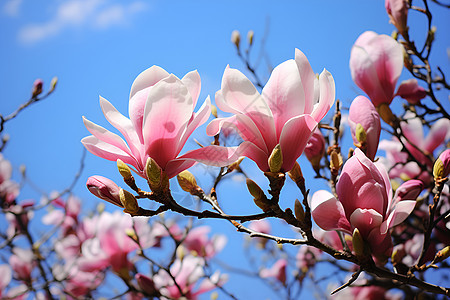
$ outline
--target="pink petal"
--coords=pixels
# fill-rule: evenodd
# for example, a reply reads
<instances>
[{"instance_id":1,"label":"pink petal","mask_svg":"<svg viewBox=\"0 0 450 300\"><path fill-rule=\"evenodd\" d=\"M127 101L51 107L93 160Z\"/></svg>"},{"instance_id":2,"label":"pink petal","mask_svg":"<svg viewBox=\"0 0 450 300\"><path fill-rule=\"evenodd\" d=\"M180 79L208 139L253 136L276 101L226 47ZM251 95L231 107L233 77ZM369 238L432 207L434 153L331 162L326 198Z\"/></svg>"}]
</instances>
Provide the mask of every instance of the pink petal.
<instances>
[{"instance_id":1,"label":"pink petal","mask_svg":"<svg viewBox=\"0 0 450 300\"><path fill-rule=\"evenodd\" d=\"M170 76L160 81L149 90L144 112L143 132L146 154L150 155L163 169L168 161L176 157L181 137L187 126L193 112L193 101L187 89L179 79L173 75Z\"/></svg>"},{"instance_id":2,"label":"pink petal","mask_svg":"<svg viewBox=\"0 0 450 300\"><path fill-rule=\"evenodd\" d=\"M418 117L417 119L414 114L408 111L409 112L405 113L404 118L408 121L406 122L401 122L401 127L404 135L407 139L409 143L416 145L419 148L423 148L424 143L424 139L423 126L421 121Z\"/></svg>"},{"instance_id":3,"label":"pink petal","mask_svg":"<svg viewBox=\"0 0 450 300\"><path fill-rule=\"evenodd\" d=\"M345 213L341 203L329 192L324 190L319 190L312 195L311 202L311 213L313 218L317 225L323 229L328 231L333 230L342 230L351 233L351 227L345 215Z\"/></svg>"},{"instance_id":4,"label":"pink petal","mask_svg":"<svg viewBox=\"0 0 450 300\"><path fill-rule=\"evenodd\" d=\"M264 151L268 154L268 150L263 137L260 131L253 122L250 117L242 114L237 114L227 118L217 118L213 120L208 125L206 131L209 136L213 136L219 133L222 128L226 128L230 126L236 129L239 134L243 140L251 142Z\"/></svg>"},{"instance_id":5,"label":"pink petal","mask_svg":"<svg viewBox=\"0 0 450 300\"><path fill-rule=\"evenodd\" d=\"M414 209L416 204L416 200L403 200L396 204L394 209L385 222L384 221L380 229L380 230L382 234L386 233L389 229L399 224L405 220L411 213Z\"/></svg>"},{"instance_id":6,"label":"pink petal","mask_svg":"<svg viewBox=\"0 0 450 300\"><path fill-rule=\"evenodd\" d=\"M181 79L182 83L186 86L193 100L193 109L195 108L198 98L200 94L201 86L201 79L199 74L196 70L188 73Z\"/></svg>"},{"instance_id":7,"label":"pink petal","mask_svg":"<svg viewBox=\"0 0 450 300\"><path fill-rule=\"evenodd\" d=\"M306 57L304 53L298 49L295 49L295 60L300 75L305 97L304 113L309 114L313 111L314 99L316 99L315 94L315 88L314 90L316 76L311 67L309 62Z\"/></svg>"},{"instance_id":8,"label":"pink petal","mask_svg":"<svg viewBox=\"0 0 450 300\"><path fill-rule=\"evenodd\" d=\"M280 64L274 69L267 83L263 89L262 95L272 111L278 138L281 133L283 127L286 122L293 117L304 114L305 96L301 79L296 62L291 59Z\"/></svg>"},{"instance_id":9,"label":"pink petal","mask_svg":"<svg viewBox=\"0 0 450 300\"><path fill-rule=\"evenodd\" d=\"M424 142L423 149L429 153L433 153L434 150L442 144L443 144L446 138L446 137L450 131L450 120L443 118L442 118L432 125L432 126Z\"/></svg>"},{"instance_id":10,"label":"pink petal","mask_svg":"<svg viewBox=\"0 0 450 300\"><path fill-rule=\"evenodd\" d=\"M358 208L350 215L350 223L353 228L358 228L363 238L367 237L373 228L379 228L383 221L383 216L379 213L373 209L362 209Z\"/></svg>"},{"instance_id":11,"label":"pink petal","mask_svg":"<svg viewBox=\"0 0 450 300\"><path fill-rule=\"evenodd\" d=\"M331 73L324 69L319 77L320 93L319 98L319 102L314 105L313 111L310 115L319 123L322 119L328 112L331 107L334 103L335 99L335 83Z\"/></svg>"},{"instance_id":12,"label":"pink petal","mask_svg":"<svg viewBox=\"0 0 450 300\"><path fill-rule=\"evenodd\" d=\"M196 129L203 124L209 119L211 112L211 105L209 95L203 104L200 108L197 113L194 113L190 122L189 123L178 144L178 148L176 152L178 155L184 146L187 140L193 132Z\"/></svg>"},{"instance_id":13,"label":"pink petal","mask_svg":"<svg viewBox=\"0 0 450 300\"><path fill-rule=\"evenodd\" d=\"M151 67L142 72L137 76L132 85L130 92L130 99L139 91L145 88L152 86L161 80L169 76L169 73L167 72L162 68L158 66L155 65Z\"/></svg>"},{"instance_id":14,"label":"pink petal","mask_svg":"<svg viewBox=\"0 0 450 300\"><path fill-rule=\"evenodd\" d=\"M280 146L282 151L283 157L283 163L282 170L287 171L291 170L294 164L297 159L302 153L305 148L308 141L316 127L317 123L311 116L307 115L300 115L289 120L284 126L281 133L280 140Z\"/></svg>"}]
</instances>

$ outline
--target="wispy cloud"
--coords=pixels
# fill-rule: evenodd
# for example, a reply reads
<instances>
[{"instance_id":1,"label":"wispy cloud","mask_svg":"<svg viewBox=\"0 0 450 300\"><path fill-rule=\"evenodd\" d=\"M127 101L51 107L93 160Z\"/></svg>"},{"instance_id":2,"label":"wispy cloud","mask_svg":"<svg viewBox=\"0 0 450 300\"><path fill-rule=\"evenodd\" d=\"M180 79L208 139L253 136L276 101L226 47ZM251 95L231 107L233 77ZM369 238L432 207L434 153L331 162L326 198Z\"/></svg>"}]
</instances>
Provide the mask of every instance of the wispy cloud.
<instances>
[{"instance_id":1,"label":"wispy cloud","mask_svg":"<svg viewBox=\"0 0 450 300\"><path fill-rule=\"evenodd\" d=\"M114 3L108 0L70 0L61 3L57 8L53 17L44 23L26 25L19 32L19 40L24 43L29 44L35 43L41 40L60 34L69 28L80 27L86 26L101 29L107 29L114 25L123 25L133 19L133 15L146 10L148 7L144 2L140 1Z\"/></svg>"},{"instance_id":2,"label":"wispy cloud","mask_svg":"<svg viewBox=\"0 0 450 300\"><path fill-rule=\"evenodd\" d=\"M7 0L3 7L3 12L9 16L14 17L18 16L21 4L22 4L22 0Z\"/></svg>"}]
</instances>

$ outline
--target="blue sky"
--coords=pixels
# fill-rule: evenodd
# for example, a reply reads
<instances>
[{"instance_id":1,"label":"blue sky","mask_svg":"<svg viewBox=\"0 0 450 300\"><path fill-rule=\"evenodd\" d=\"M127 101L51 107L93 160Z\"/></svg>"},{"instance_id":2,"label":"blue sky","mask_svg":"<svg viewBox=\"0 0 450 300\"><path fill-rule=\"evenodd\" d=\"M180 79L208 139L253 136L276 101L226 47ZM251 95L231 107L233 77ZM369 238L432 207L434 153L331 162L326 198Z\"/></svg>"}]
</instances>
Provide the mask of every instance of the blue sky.
<instances>
[{"instance_id":1,"label":"blue sky","mask_svg":"<svg viewBox=\"0 0 450 300\"><path fill-rule=\"evenodd\" d=\"M81 120L83 115L94 122L111 129L102 115L98 100L99 94L109 100L118 110L127 115L129 90L134 79L140 72L153 65L158 65L180 77L189 71L197 69L202 79L202 90L199 102L219 89L222 74L227 64L247 73L230 41L231 32L236 29L242 33L242 45L246 45L245 37L248 30L255 30L253 61L258 57L262 37L267 28L265 50L271 67L294 57L294 49L298 48L306 54L315 72L320 73L324 67L331 72L336 82L336 95L347 107L353 98L362 93L351 80L348 64L352 44L361 33L367 30L388 34L394 30L384 9L384 1L206 1L173 1L55 0L35 1L7 0L0 3L0 66L0 113L7 115L29 98L33 82L37 78L43 78L46 90L53 76L58 76L59 82L55 93L43 102L34 105L23 112L14 120L6 124L5 132L11 135L11 139L4 152L5 157L13 162L16 172L20 164L26 165L28 174L40 188L48 192L54 189L61 190L69 184L78 168L82 150L81 139L88 134ZM75 192L84 199L87 207L98 201L84 189L84 183L89 175L101 174L119 182L115 163L87 154L86 167ZM449 70L447 51L449 44L448 15L441 11L434 14L438 30L433 57L445 71ZM424 18L416 13L411 13L409 25L414 28L424 27ZM265 80L269 77L264 61L257 69ZM240 242L240 237L226 226L217 226ZM246 194L241 184L233 182L232 189ZM242 203L227 202L226 208L235 209ZM201 141L208 142L202 130L195 135ZM308 163L301 157L301 164L307 172L311 172ZM254 171L256 181L266 184L262 176ZM253 162L244 162L246 167L255 171ZM312 192L324 186L311 183ZM39 197L30 190L24 197ZM409 74L404 70L401 79L407 79ZM193 142L188 143L187 148L196 146ZM448 106L448 100L444 94L443 101ZM298 195L289 195L293 201ZM250 202L251 198L237 200ZM201 180L207 185L207 177ZM224 191L224 200L229 195Z\"/></svg>"}]
</instances>

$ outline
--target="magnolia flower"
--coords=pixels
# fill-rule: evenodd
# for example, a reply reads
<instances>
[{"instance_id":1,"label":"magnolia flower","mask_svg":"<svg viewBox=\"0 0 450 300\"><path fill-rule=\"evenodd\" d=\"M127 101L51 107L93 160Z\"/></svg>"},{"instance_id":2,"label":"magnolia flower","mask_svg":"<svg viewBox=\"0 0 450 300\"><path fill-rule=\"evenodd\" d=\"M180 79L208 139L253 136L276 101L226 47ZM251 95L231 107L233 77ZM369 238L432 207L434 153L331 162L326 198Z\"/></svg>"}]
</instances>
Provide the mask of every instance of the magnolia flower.
<instances>
[{"instance_id":1,"label":"magnolia flower","mask_svg":"<svg viewBox=\"0 0 450 300\"><path fill-rule=\"evenodd\" d=\"M123 207L122 203L121 203L119 194L120 188L111 180L102 176L92 176L88 178L86 183L87 187L91 193L100 198L120 207Z\"/></svg>"},{"instance_id":2,"label":"magnolia flower","mask_svg":"<svg viewBox=\"0 0 450 300\"><path fill-rule=\"evenodd\" d=\"M191 229L186 236L181 244L190 251L195 253L195 254L203 257L210 258L223 249L227 241L226 237L223 235L216 235L209 239L208 234L211 229L209 226L202 226Z\"/></svg>"},{"instance_id":3,"label":"magnolia flower","mask_svg":"<svg viewBox=\"0 0 450 300\"><path fill-rule=\"evenodd\" d=\"M436 160L434 164L433 173L435 177L440 177L444 178L448 176L450 172L450 149L447 149L439 155L438 159Z\"/></svg>"},{"instance_id":4,"label":"magnolia flower","mask_svg":"<svg viewBox=\"0 0 450 300\"><path fill-rule=\"evenodd\" d=\"M407 32L407 23L408 7L407 0L385 0L385 7L388 14L390 18L390 22L396 27L399 32L403 35Z\"/></svg>"},{"instance_id":5,"label":"magnolia flower","mask_svg":"<svg viewBox=\"0 0 450 300\"><path fill-rule=\"evenodd\" d=\"M381 129L380 117L370 100L363 96L357 96L352 103L349 110L348 122L350 127L353 140L355 145L363 151L369 159L370 158L373 162L377 151Z\"/></svg>"},{"instance_id":6,"label":"magnolia flower","mask_svg":"<svg viewBox=\"0 0 450 300\"><path fill-rule=\"evenodd\" d=\"M12 204L19 194L19 186L14 180L10 180L12 173L12 168L11 164L8 160L4 159L2 154L0 152L0 204L7 207Z\"/></svg>"},{"instance_id":7,"label":"magnolia flower","mask_svg":"<svg viewBox=\"0 0 450 300\"><path fill-rule=\"evenodd\" d=\"M280 259L269 269L262 269L260 272L260 276L263 278L269 278L271 277L275 278L284 285L286 284L286 274L287 260L285 259Z\"/></svg>"},{"instance_id":8,"label":"magnolia flower","mask_svg":"<svg viewBox=\"0 0 450 300\"><path fill-rule=\"evenodd\" d=\"M2 274L2 276L0 276L0 297L2 297L2 294L5 289L9 284L12 278L11 268L6 264L2 264L1 266L0 264L0 274Z\"/></svg>"},{"instance_id":9,"label":"magnolia flower","mask_svg":"<svg viewBox=\"0 0 450 300\"><path fill-rule=\"evenodd\" d=\"M417 79L408 79L410 80L406 80L401 83L397 90L396 95L402 97L402 98L407 100L410 104L416 104L427 95L427 94L426 90L422 87L418 85L418 83Z\"/></svg>"},{"instance_id":10,"label":"magnolia flower","mask_svg":"<svg viewBox=\"0 0 450 300\"><path fill-rule=\"evenodd\" d=\"M25 249L16 247L12 249L13 254L9 257L9 263L14 272L16 278L23 281L27 283L31 283L31 273L36 265L36 260L35 262L33 252L29 249Z\"/></svg>"},{"instance_id":11,"label":"magnolia flower","mask_svg":"<svg viewBox=\"0 0 450 300\"><path fill-rule=\"evenodd\" d=\"M321 132L317 127L316 129L311 136L304 150L305 155L310 162L314 169L317 170L320 168L320 161L322 158L325 152L325 140Z\"/></svg>"},{"instance_id":12,"label":"magnolia flower","mask_svg":"<svg viewBox=\"0 0 450 300\"><path fill-rule=\"evenodd\" d=\"M371 31L366 31L357 39L351 51L350 64L351 75L355 83L365 92L376 107L384 103L389 105L394 97L395 93L395 87L403 67L403 46L389 36L385 35L379 35Z\"/></svg>"},{"instance_id":13,"label":"magnolia flower","mask_svg":"<svg viewBox=\"0 0 450 300\"><path fill-rule=\"evenodd\" d=\"M222 129L233 125L244 141L240 145L237 152L255 161L260 169L264 171L269 171L268 159L275 147L279 144L281 149L282 157L281 171L285 172L290 170L296 160L302 153L312 133L333 104L335 99L335 86L333 77L328 71L324 70L317 79L306 57L300 50L296 49L295 54L295 60L289 60L277 66L273 71L261 94L256 89L249 79L238 70L227 67L223 75L221 89L216 94L216 104L223 111L234 114L232 117L215 119L207 126L207 134L211 136L218 134Z\"/></svg>"},{"instance_id":14,"label":"magnolia flower","mask_svg":"<svg viewBox=\"0 0 450 300\"><path fill-rule=\"evenodd\" d=\"M212 146L202 148L188 152L182 156L178 156L187 140L194 130L207 121L210 115L210 102L209 97L195 114L194 110L199 96L201 84L199 74L195 71L189 72L181 80L156 65L140 73L132 84L129 103L130 120L121 114L105 99L100 96L100 104L107 120L125 137L125 141L117 135L83 118L85 126L93 135L81 139L84 146L93 154L106 159L115 161L119 159L132 166L139 175L146 178L145 167L148 158L152 157L170 178L195 164L196 160L205 161L213 165L226 165L229 160L229 155L233 149L222 148L214 149L214 156L209 155Z\"/></svg>"},{"instance_id":15,"label":"magnolia flower","mask_svg":"<svg viewBox=\"0 0 450 300\"><path fill-rule=\"evenodd\" d=\"M353 156L344 164L336 189L338 200L329 192L323 190L316 192L311 199L311 209L313 217L318 226L325 230L340 230L352 234L353 230L357 227L363 239L369 246L375 256L388 256L392 248L392 243L388 229L404 221L415 207L415 200L419 193L404 193L393 197L388 175L382 166L375 165L371 160L367 158L361 150L356 149ZM399 187L398 191L405 191Z\"/></svg>"}]
</instances>

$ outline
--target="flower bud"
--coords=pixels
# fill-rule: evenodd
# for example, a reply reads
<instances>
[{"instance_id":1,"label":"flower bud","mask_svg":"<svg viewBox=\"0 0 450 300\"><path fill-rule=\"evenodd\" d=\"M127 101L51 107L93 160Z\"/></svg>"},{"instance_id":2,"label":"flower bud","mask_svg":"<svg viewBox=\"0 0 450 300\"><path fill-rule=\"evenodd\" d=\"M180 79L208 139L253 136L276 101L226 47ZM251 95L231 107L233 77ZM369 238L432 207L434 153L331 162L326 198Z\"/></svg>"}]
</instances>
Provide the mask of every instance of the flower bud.
<instances>
[{"instance_id":1,"label":"flower bud","mask_svg":"<svg viewBox=\"0 0 450 300\"><path fill-rule=\"evenodd\" d=\"M360 144L362 144L366 142L367 136L366 132L363 127L359 122L356 126L355 132L355 136L357 140Z\"/></svg>"},{"instance_id":2,"label":"flower bud","mask_svg":"<svg viewBox=\"0 0 450 300\"><path fill-rule=\"evenodd\" d=\"M277 144L269 157L268 162L269 168L271 173L277 173L281 171L281 169L283 162L282 152L281 149L280 144Z\"/></svg>"},{"instance_id":3,"label":"flower bud","mask_svg":"<svg viewBox=\"0 0 450 300\"><path fill-rule=\"evenodd\" d=\"M43 87L43 81L40 79L36 79L33 84L32 94L32 98L35 98L42 93Z\"/></svg>"},{"instance_id":4,"label":"flower bud","mask_svg":"<svg viewBox=\"0 0 450 300\"><path fill-rule=\"evenodd\" d=\"M419 195L422 191L424 187L424 185L422 181L418 180L408 180L402 184L396 189L395 194L393 198L394 199L394 203L397 203L397 201L408 200L416 200Z\"/></svg>"},{"instance_id":5,"label":"flower bud","mask_svg":"<svg viewBox=\"0 0 450 300\"><path fill-rule=\"evenodd\" d=\"M131 170L128 165L125 164L122 160L118 159L117 160L117 166L120 174L121 174L125 181L130 180L133 178L131 171Z\"/></svg>"},{"instance_id":6,"label":"flower bud","mask_svg":"<svg viewBox=\"0 0 450 300\"><path fill-rule=\"evenodd\" d=\"M254 198L254 200L255 204L265 212L269 211L270 209L270 203L264 193L262 189L252 180L248 178L247 179L246 181L247 187L250 193Z\"/></svg>"},{"instance_id":7,"label":"flower bud","mask_svg":"<svg viewBox=\"0 0 450 300\"><path fill-rule=\"evenodd\" d=\"M217 108L216 106L211 104L211 114L216 118L218 117L218 113Z\"/></svg>"},{"instance_id":8,"label":"flower bud","mask_svg":"<svg viewBox=\"0 0 450 300\"><path fill-rule=\"evenodd\" d=\"M407 25L407 21L408 9L407 0L385 0L385 7L390 19L390 22L396 27L399 32L403 35L407 32L408 28Z\"/></svg>"},{"instance_id":9,"label":"flower bud","mask_svg":"<svg viewBox=\"0 0 450 300\"><path fill-rule=\"evenodd\" d=\"M238 30L234 30L231 35L231 42L235 45L238 50L240 46L240 34Z\"/></svg>"},{"instance_id":10,"label":"flower bud","mask_svg":"<svg viewBox=\"0 0 450 300\"><path fill-rule=\"evenodd\" d=\"M450 172L450 149L448 149L443 152L440 155L436 161L435 161L433 169L433 174L434 178L444 178L448 176Z\"/></svg>"},{"instance_id":11,"label":"flower bud","mask_svg":"<svg viewBox=\"0 0 450 300\"><path fill-rule=\"evenodd\" d=\"M125 213L129 213L131 215L135 215L140 209L140 208L134 195L127 191L123 189L120 189L119 193L120 199L120 201L125 209L124 210Z\"/></svg>"},{"instance_id":12,"label":"flower bud","mask_svg":"<svg viewBox=\"0 0 450 300\"><path fill-rule=\"evenodd\" d=\"M378 113L383 120L384 121L388 124L392 126L394 124L395 120L396 119L391 110L388 104L384 103L383 103L376 107Z\"/></svg>"},{"instance_id":13,"label":"flower bud","mask_svg":"<svg viewBox=\"0 0 450 300\"><path fill-rule=\"evenodd\" d=\"M360 256L358 257L364 256L364 246L365 248L364 242L358 228L355 228L353 232L352 242L354 253L355 251L356 256Z\"/></svg>"},{"instance_id":14,"label":"flower bud","mask_svg":"<svg viewBox=\"0 0 450 300\"><path fill-rule=\"evenodd\" d=\"M434 258L434 263L438 263L443 261L450 257L450 246L446 246L446 247L439 251L436 255L435 260Z\"/></svg>"},{"instance_id":15,"label":"flower bud","mask_svg":"<svg viewBox=\"0 0 450 300\"><path fill-rule=\"evenodd\" d=\"M169 181L168 177L165 172L161 169L154 159L150 158L148 158L146 163L146 167L145 168L149 186L152 191L155 192L160 192L168 190L169 186Z\"/></svg>"},{"instance_id":16,"label":"flower bud","mask_svg":"<svg viewBox=\"0 0 450 300\"><path fill-rule=\"evenodd\" d=\"M331 169L336 171L340 169L343 164L343 161L342 156L338 151L334 150L333 149L330 155L330 167Z\"/></svg>"},{"instance_id":17,"label":"flower bud","mask_svg":"<svg viewBox=\"0 0 450 300\"><path fill-rule=\"evenodd\" d=\"M298 163L296 162L295 162L293 167L288 173L289 177L296 183L304 180L304 178L300 167Z\"/></svg>"},{"instance_id":18,"label":"flower bud","mask_svg":"<svg viewBox=\"0 0 450 300\"><path fill-rule=\"evenodd\" d=\"M320 168L320 162L325 152L325 140L320 130L316 129L313 133L308 142L306 146L304 151L305 155L310 162L315 171L319 170Z\"/></svg>"},{"instance_id":19,"label":"flower bud","mask_svg":"<svg viewBox=\"0 0 450 300\"><path fill-rule=\"evenodd\" d=\"M228 166L227 172L229 172L229 173L235 170L240 170L240 166L239 168L241 162L243 161L244 157L239 158L236 162L235 162Z\"/></svg>"},{"instance_id":20,"label":"flower bud","mask_svg":"<svg viewBox=\"0 0 450 300\"><path fill-rule=\"evenodd\" d=\"M294 208L295 216L298 221L303 222L305 219L305 213L303 208L299 200L297 198L295 201Z\"/></svg>"},{"instance_id":21,"label":"flower bud","mask_svg":"<svg viewBox=\"0 0 450 300\"><path fill-rule=\"evenodd\" d=\"M249 30L247 36L247 38L249 46L251 46L253 44L254 32L253 30Z\"/></svg>"},{"instance_id":22,"label":"flower bud","mask_svg":"<svg viewBox=\"0 0 450 300\"><path fill-rule=\"evenodd\" d=\"M183 171L177 175L177 179L179 184L182 189L183 190L193 195L194 195L198 194L201 190L201 189L198 185L194 176L191 172L190 172L186 170Z\"/></svg>"},{"instance_id":23,"label":"flower bud","mask_svg":"<svg viewBox=\"0 0 450 300\"><path fill-rule=\"evenodd\" d=\"M154 283L152 279L140 273L137 273L135 276L137 282L140 289L147 295L145 296L150 296L158 294L157 290Z\"/></svg>"},{"instance_id":24,"label":"flower bud","mask_svg":"<svg viewBox=\"0 0 450 300\"><path fill-rule=\"evenodd\" d=\"M56 86L58 82L58 77L54 76L56 77L53 77L50 84L50 88L49 93L53 92L56 87Z\"/></svg>"},{"instance_id":25,"label":"flower bud","mask_svg":"<svg viewBox=\"0 0 450 300\"><path fill-rule=\"evenodd\" d=\"M86 183L87 187L91 193L103 200L105 200L113 204L123 208L123 206L120 200L120 188L111 180L102 176L92 176L88 178Z\"/></svg>"}]
</instances>

